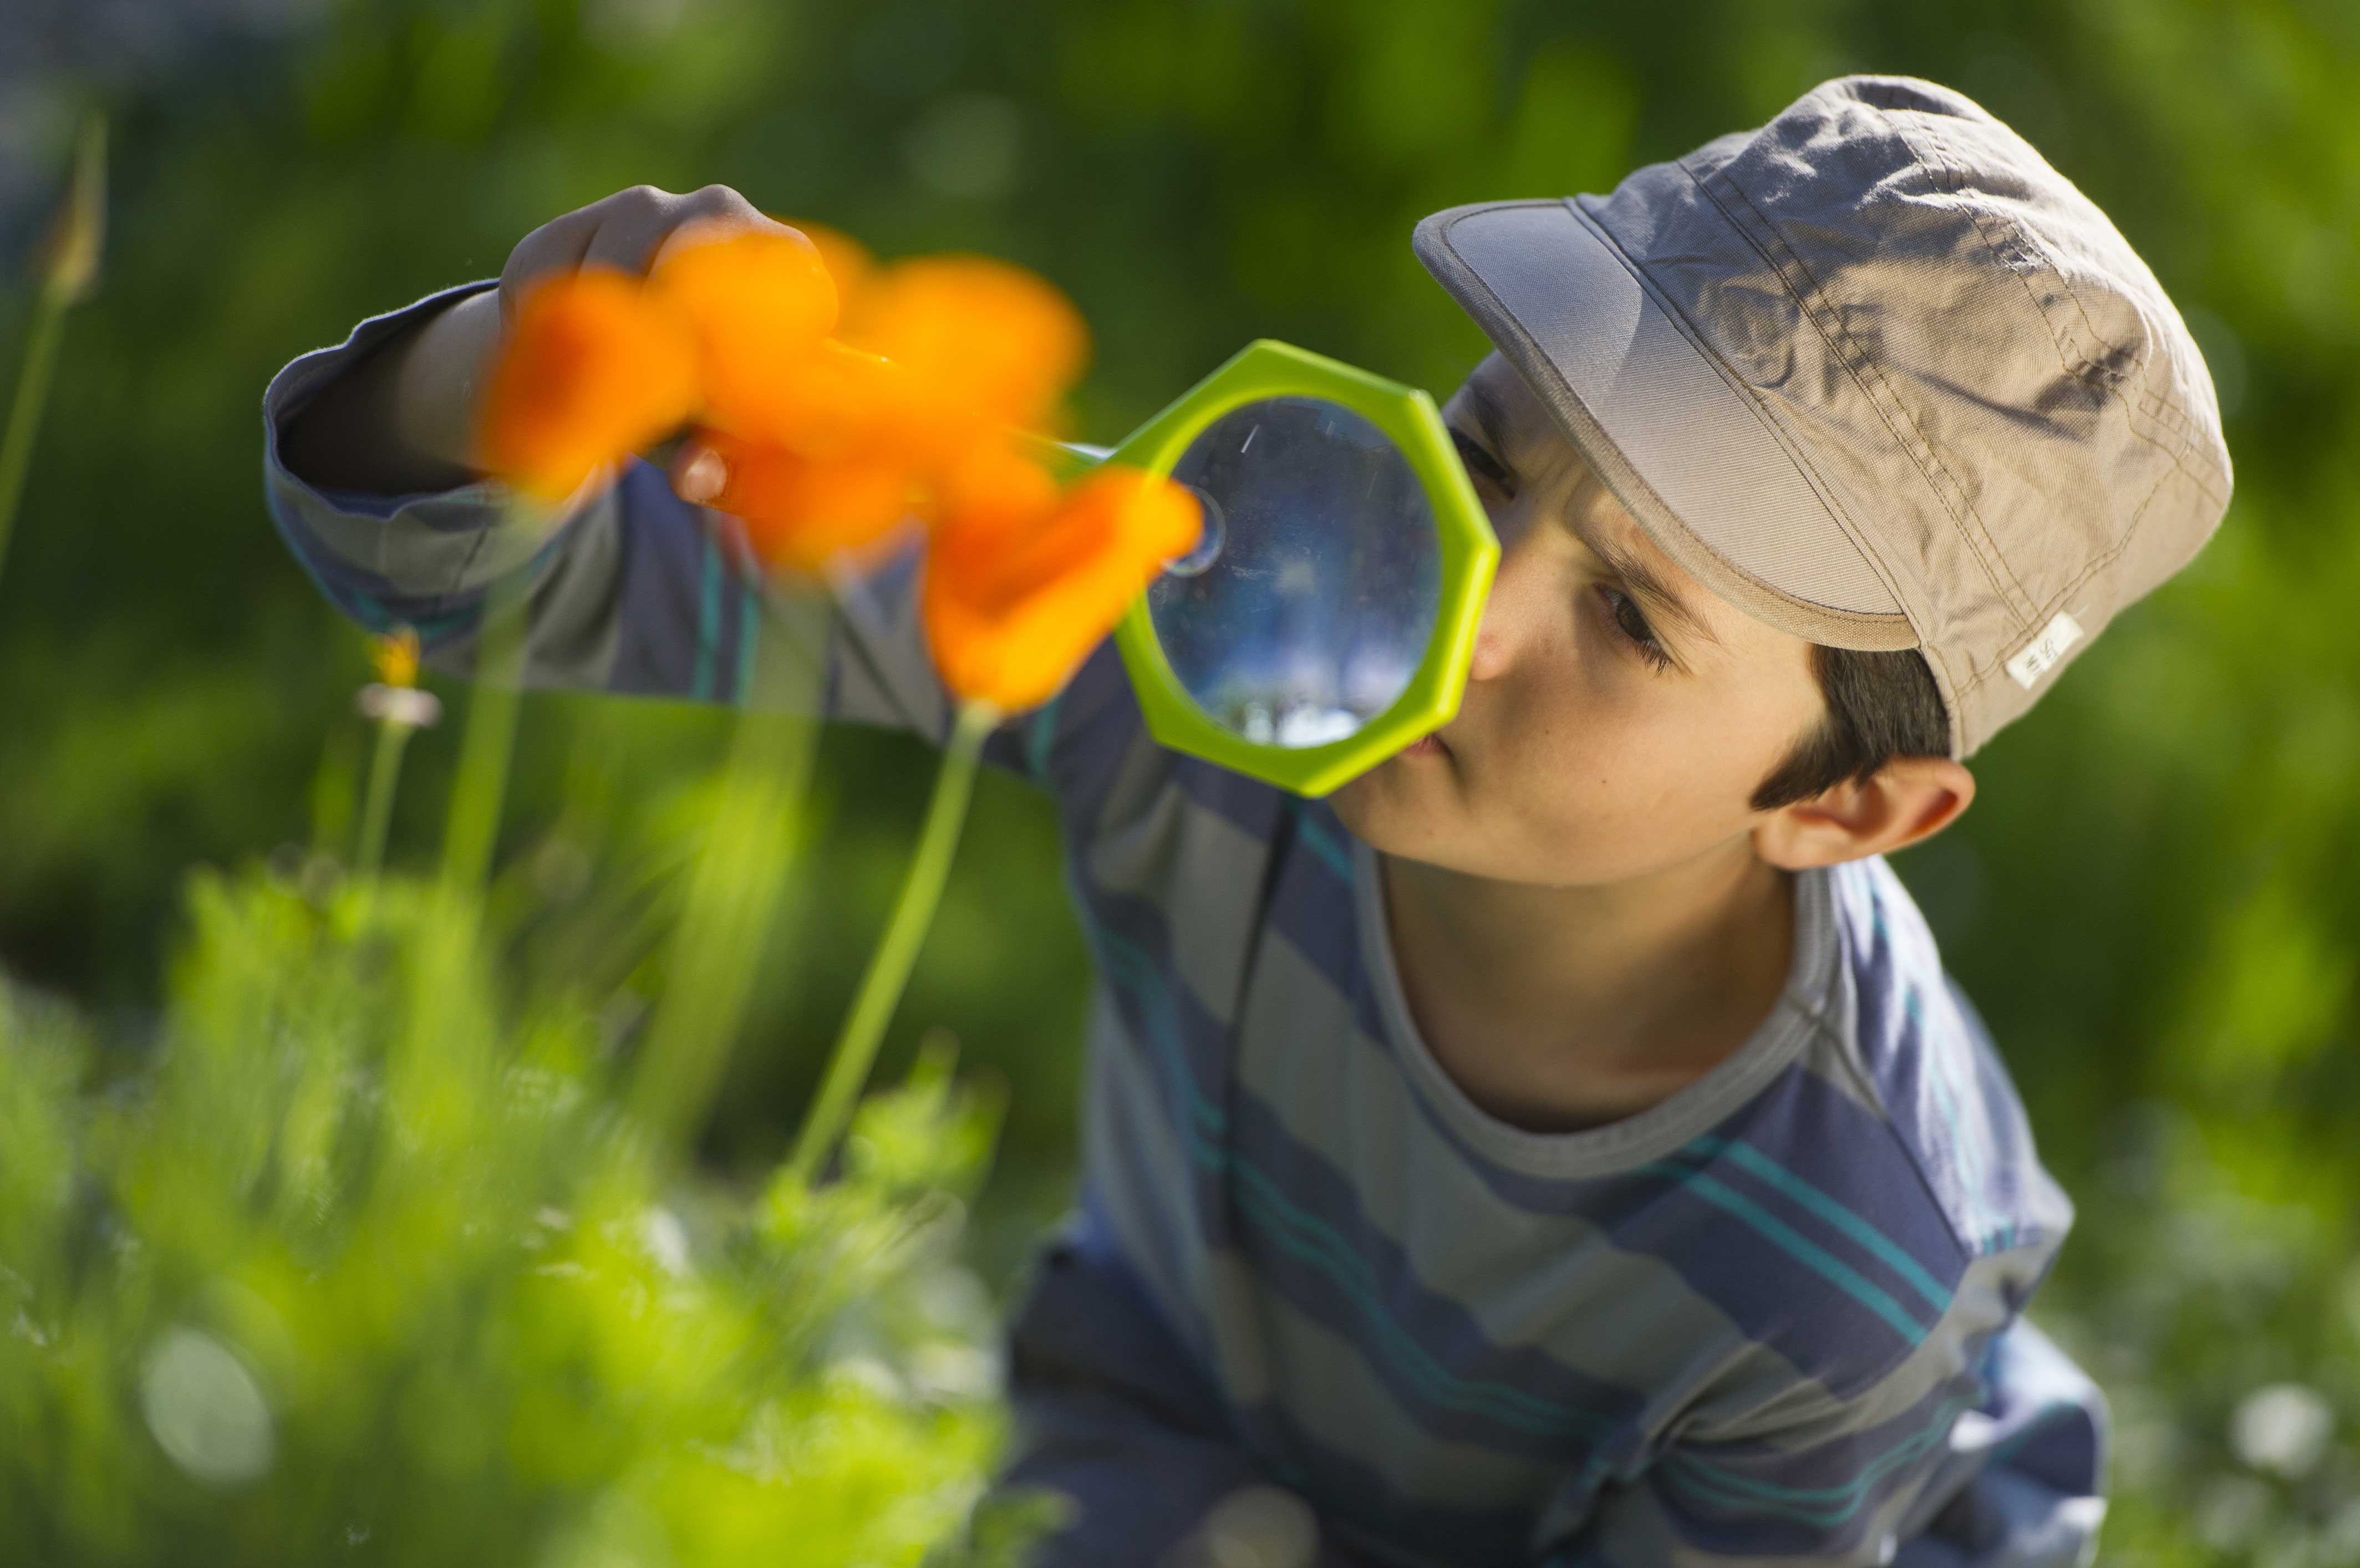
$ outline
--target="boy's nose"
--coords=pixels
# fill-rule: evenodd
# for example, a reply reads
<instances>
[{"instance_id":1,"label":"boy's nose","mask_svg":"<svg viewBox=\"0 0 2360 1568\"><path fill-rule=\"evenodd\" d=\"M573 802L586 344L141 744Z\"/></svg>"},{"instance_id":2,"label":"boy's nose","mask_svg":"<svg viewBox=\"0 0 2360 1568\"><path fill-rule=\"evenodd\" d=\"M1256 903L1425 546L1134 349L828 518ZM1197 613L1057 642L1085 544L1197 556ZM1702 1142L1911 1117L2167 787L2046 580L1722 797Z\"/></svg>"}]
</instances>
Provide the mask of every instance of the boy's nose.
<instances>
[{"instance_id":1,"label":"boy's nose","mask_svg":"<svg viewBox=\"0 0 2360 1568\"><path fill-rule=\"evenodd\" d=\"M1472 681L1490 681L1505 672L1513 661L1509 638L1504 629L1499 626L1494 608L1496 598L1486 606L1480 626L1469 669L1469 679Z\"/></svg>"},{"instance_id":2,"label":"boy's nose","mask_svg":"<svg viewBox=\"0 0 2360 1568\"><path fill-rule=\"evenodd\" d=\"M1546 573L1534 550L1509 544L1502 550L1481 616L1469 669L1469 680L1478 681L1497 679L1513 669L1536 625L1535 618L1545 607Z\"/></svg>"}]
</instances>

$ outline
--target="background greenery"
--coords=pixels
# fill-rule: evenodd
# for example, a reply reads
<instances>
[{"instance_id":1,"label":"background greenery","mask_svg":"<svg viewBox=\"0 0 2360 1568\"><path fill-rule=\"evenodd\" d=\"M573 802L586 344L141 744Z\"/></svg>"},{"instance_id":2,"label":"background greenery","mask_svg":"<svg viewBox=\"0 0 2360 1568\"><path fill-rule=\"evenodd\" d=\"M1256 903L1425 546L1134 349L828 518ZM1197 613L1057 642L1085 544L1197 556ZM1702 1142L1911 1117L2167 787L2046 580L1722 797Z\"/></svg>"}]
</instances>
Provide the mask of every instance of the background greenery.
<instances>
[{"instance_id":1,"label":"background greenery","mask_svg":"<svg viewBox=\"0 0 2360 1568\"><path fill-rule=\"evenodd\" d=\"M538 222L627 184L732 183L770 211L835 223L888 254L973 247L1033 265L1073 293L1098 333L1079 433L1113 438L1252 335L1272 334L1444 391L1483 345L1407 252L1415 218L1455 201L1609 186L1624 169L1768 115L1820 78L1849 70L1908 71L1963 88L2022 130L2115 218L2182 306L2213 365L2239 476L2230 520L2194 568L2103 637L2046 702L1976 759L1983 792L1962 826L1898 863L2024 1087L2045 1153L2082 1209L2042 1312L2109 1387L2120 1417L2108 1560L2155 1563L2360 1562L2360 8L2329 0L2005 0L1976 5L1710 0L1613 8L1483 0L290 0L98 5L32 0L0 16L0 234L21 251L84 101L115 117L114 230L102 294L76 316L0 600L0 969L81 1003L118 1042L152 1029L187 867L344 841L365 655L271 534L259 502L257 401L270 372L360 318L451 280L488 274ZM924 1029L947 1026L1013 1089L980 1255L1000 1282L1067 1181L1085 960L1067 917L1043 803L990 779L898 1029L901 1058ZM620 912L660 896L674 825L697 811L726 732L714 715L644 703L549 698L530 702L503 886L637 963ZM931 759L895 738L845 733L823 747L819 868L776 942L707 1153L722 1171L777 1157L903 861ZM453 734L418 743L394 853L421 863L432 849ZM0 349L13 363L29 289L0 296Z\"/></svg>"}]
</instances>

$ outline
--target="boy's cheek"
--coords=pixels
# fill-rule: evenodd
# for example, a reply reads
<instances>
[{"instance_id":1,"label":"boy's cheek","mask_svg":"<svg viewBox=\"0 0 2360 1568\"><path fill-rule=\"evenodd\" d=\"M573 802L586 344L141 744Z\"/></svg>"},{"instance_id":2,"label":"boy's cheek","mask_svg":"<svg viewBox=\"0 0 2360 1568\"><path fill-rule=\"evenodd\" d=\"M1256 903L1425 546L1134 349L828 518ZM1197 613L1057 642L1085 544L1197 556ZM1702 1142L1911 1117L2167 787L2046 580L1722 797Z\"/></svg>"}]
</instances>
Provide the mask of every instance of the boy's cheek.
<instances>
[{"instance_id":1,"label":"boy's cheek","mask_svg":"<svg viewBox=\"0 0 2360 1568\"><path fill-rule=\"evenodd\" d=\"M1746 832L1752 820L1744 800L1753 782L1742 759L1717 746L1701 756L1680 757L1636 743L1623 749L1568 746L1486 757L1487 766L1463 779L1411 757L1390 761L1340 788L1329 801L1347 829L1381 853L1506 881L1595 886L1641 877L1675 866Z\"/></svg>"}]
</instances>

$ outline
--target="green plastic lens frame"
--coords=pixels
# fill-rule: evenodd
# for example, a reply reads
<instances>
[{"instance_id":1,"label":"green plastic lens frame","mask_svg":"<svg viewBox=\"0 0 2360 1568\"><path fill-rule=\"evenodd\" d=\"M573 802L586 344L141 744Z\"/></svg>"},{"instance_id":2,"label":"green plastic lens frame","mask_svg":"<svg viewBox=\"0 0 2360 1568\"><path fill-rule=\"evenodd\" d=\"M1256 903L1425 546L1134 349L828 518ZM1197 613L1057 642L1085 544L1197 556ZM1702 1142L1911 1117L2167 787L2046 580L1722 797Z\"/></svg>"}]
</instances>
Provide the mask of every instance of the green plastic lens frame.
<instances>
[{"instance_id":1,"label":"green plastic lens frame","mask_svg":"<svg viewBox=\"0 0 2360 1568\"><path fill-rule=\"evenodd\" d=\"M1297 733L1295 745L1253 736L1210 715L1173 665L1151 607L1155 587L1135 603L1116 630L1117 641L1151 733L1161 744L1309 797L1319 798L1445 724L1458 713L1482 609L1497 565L1499 545L1435 404L1425 392L1281 343L1264 340L1252 343L1116 447L1106 459L1169 477L1207 431L1246 407L1267 401L1298 425L1307 416L1345 432L1342 440L1380 434L1399 455L1432 517L1436 593L1431 627L1396 696L1378 711L1349 720L1358 726L1332 740ZM1399 471L1374 456L1369 485ZM1185 557L1160 585L1189 570ZM1249 447L1260 424L1247 424Z\"/></svg>"}]
</instances>

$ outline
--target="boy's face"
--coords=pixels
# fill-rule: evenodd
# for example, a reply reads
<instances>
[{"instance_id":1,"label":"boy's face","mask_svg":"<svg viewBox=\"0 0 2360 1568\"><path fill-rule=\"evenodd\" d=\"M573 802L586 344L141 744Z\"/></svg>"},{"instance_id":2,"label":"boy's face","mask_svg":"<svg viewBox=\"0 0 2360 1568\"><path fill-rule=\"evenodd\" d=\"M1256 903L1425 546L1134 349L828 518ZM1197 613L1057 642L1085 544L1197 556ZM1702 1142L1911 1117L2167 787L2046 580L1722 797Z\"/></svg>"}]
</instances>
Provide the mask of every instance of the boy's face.
<instances>
[{"instance_id":1,"label":"boy's face","mask_svg":"<svg viewBox=\"0 0 2360 1568\"><path fill-rule=\"evenodd\" d=\"M1805 640L1754 620L1703 588L1655 547L1580 457L1515 371L1494 353L1475 369L1443 410L1502 548L1459 713L1439 732L1343 787L1331 799L1346 825L1379 851L1485 877L1531 883L1597 885L1641 877L1716 852L1733 853L1765 815L1750 808L1749 796L1826 713Z\"/></svg>"}]
</instances>

